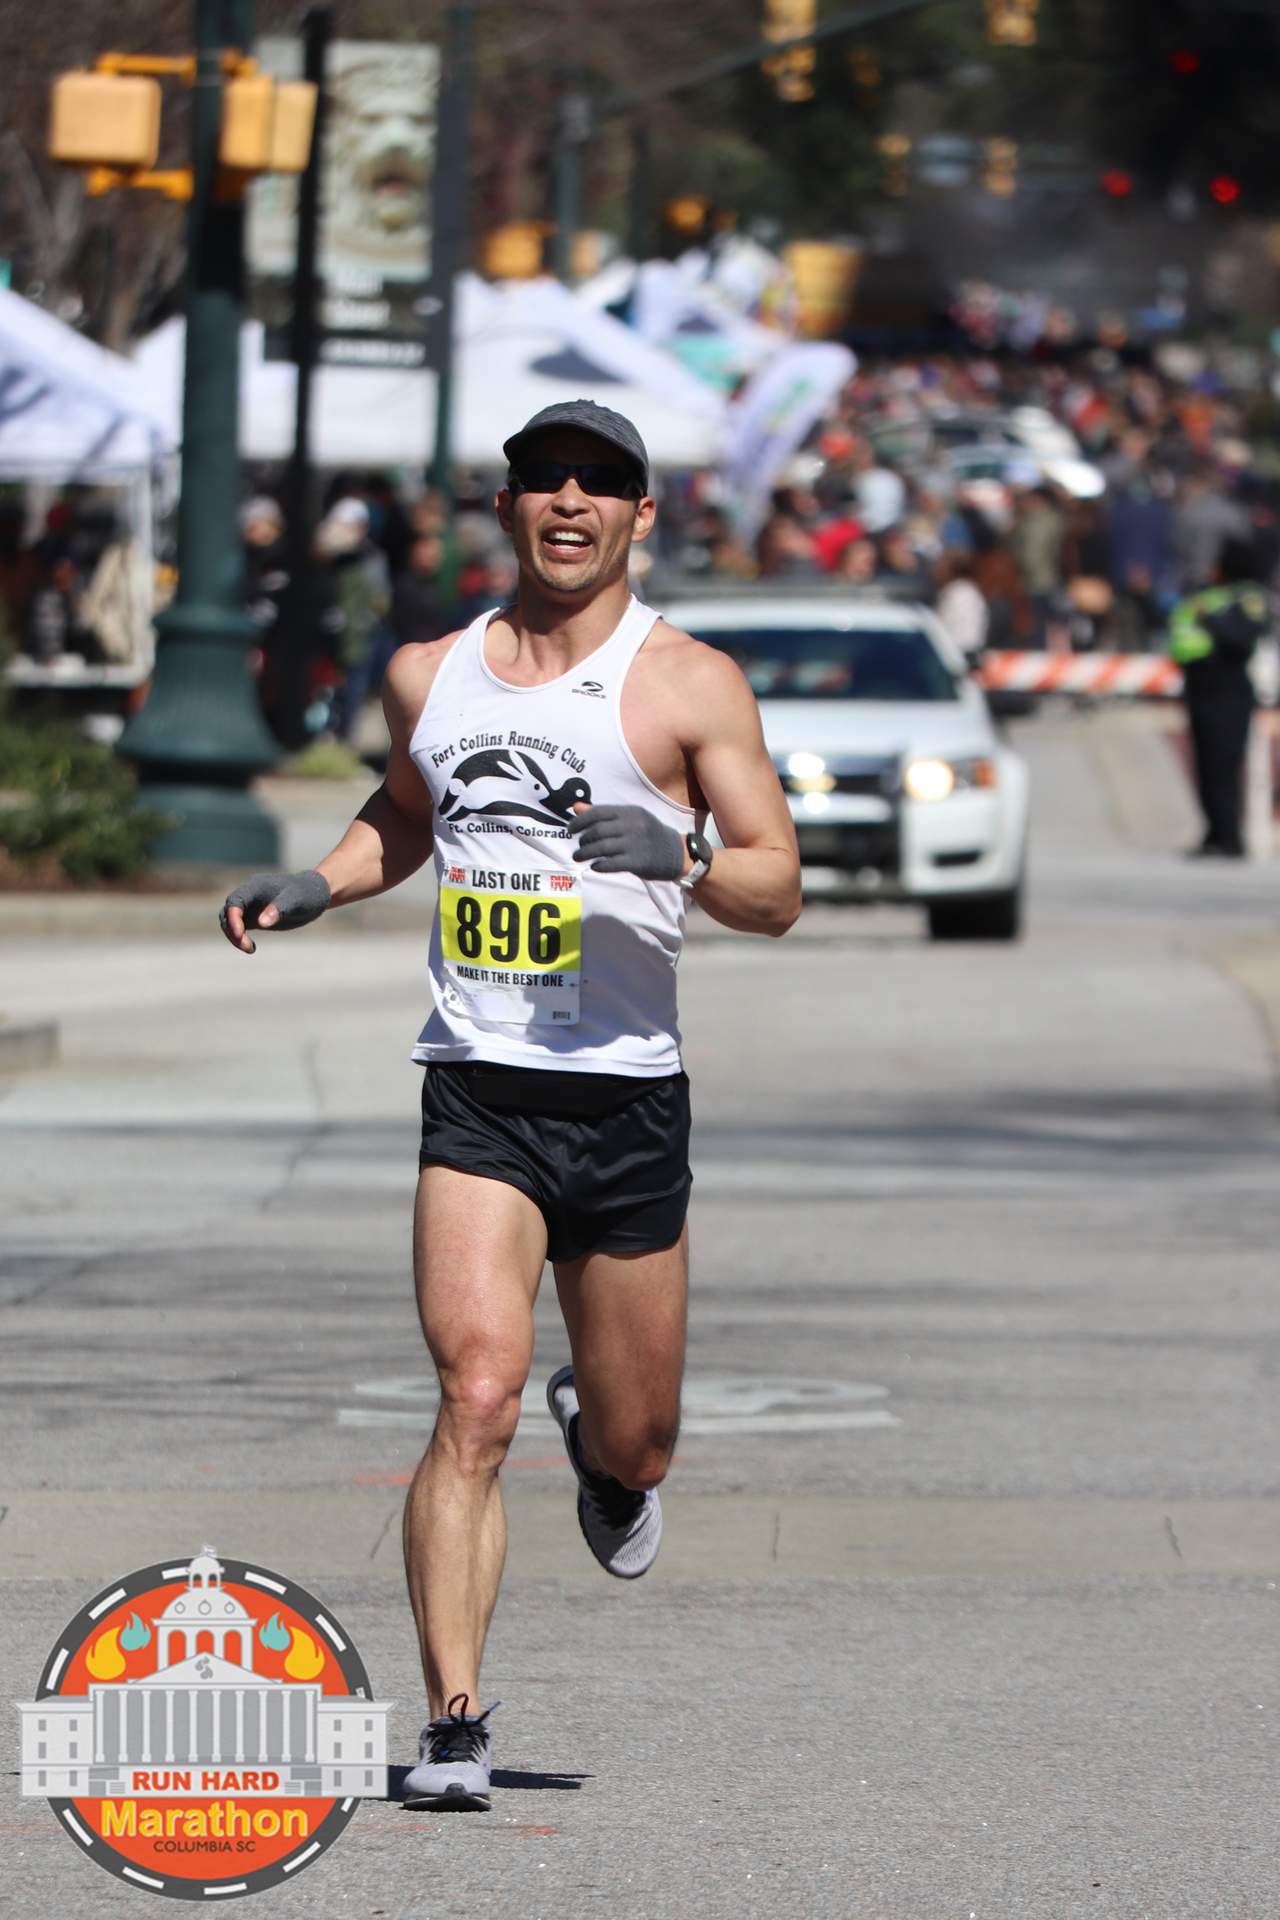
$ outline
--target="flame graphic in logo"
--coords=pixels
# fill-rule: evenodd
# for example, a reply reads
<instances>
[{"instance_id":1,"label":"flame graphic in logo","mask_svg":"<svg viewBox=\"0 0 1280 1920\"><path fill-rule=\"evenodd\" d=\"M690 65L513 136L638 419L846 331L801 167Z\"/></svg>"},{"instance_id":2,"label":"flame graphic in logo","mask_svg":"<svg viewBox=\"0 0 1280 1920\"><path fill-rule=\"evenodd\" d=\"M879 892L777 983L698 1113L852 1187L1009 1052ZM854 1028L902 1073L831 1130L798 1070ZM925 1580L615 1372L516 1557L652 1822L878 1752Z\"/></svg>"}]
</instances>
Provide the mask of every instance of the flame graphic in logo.
<instances>
[{"instance_id":1,"label":"flame graphic in logo","mask_svg":"<svg viewBox=\"0 0 1280 1920\"><path fill-rule=\"evenodd\" d=\"M146 1646L151 1640L151 1629L136 1612L131 1614L128 1624L121 1633L119 1645L127 1651L136 1651Z\"/></svg>"},{"instance_id":2,"label":"flame graphic in logo","mask_svg":"<svg viewBox=\"0 0 1280 1920\"><path fill-rule=\"evenodd\" d=\"M92 1677L100 1681L116 1680L125 1672L127 1663L119 1648L118 1642L121 1628L112 1626L93 1643L86 1656L86 1665Z\"/></svg>"},{"instance_id":3,"label":"flame graphic in logo","mask_svg":"<svg viewBox=\"0 0 1280 1920\"><path fill-rule=\"evenodd\" d=\"M325 1664L325 1654L313 1638L300 1629L292 1629L292 1647L284 1663L285 1672L293 1679L303 1681L312 1680L320 1674Z\"/></svg>"},{"instance_id":4,"label":"flame graphic in logo","mask_svg":"<svg viewBox=\"0 0 1280 1920\"><path fill-rule=\"evenodd\" d=\"M291 1645L290 1630L282 1623L279 1613L275 1612L259 1630L259 1636L262 1645L274 1651L283 1651Z\"/></svg>"}]
</instances>

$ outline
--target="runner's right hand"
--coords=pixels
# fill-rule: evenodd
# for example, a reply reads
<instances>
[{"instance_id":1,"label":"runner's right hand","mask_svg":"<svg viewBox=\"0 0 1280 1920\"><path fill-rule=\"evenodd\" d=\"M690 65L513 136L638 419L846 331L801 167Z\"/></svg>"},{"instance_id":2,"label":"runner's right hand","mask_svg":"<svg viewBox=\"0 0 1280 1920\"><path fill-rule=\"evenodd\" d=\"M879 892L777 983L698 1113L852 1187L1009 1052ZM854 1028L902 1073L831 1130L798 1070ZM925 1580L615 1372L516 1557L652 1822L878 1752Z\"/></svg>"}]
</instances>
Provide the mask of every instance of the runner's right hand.
<instances>
[{"instance_id":1,"label":"runner's right hand","mask_svg":"<svg viewBox=\"0 0 1280 1920\"><path fill-rule=\"evenodd\" d=\"M246 929L291 931L317 919L330 905L331 891L327 880L316 869L291 873L260 873L252 876L229 894L219 914L220 925L229 942L242 952L251 954L257 950Z\"/></svg>"}]
</instances>

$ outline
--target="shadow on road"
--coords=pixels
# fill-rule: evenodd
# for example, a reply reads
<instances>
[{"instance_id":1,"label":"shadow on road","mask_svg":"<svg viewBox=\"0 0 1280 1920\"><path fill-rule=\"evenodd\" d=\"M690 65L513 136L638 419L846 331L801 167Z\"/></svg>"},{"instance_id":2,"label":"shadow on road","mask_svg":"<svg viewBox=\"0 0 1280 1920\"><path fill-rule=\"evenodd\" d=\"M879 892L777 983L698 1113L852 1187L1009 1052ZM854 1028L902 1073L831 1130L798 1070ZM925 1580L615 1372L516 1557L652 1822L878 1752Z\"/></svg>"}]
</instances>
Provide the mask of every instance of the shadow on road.
<instances>
[{"instance_id":1,"label":"shadow on road","mask_svg":"<svg viewBox=\"0 0 1280 1920\"><path fill-rule=\"evenodd\" d=\"M533 1791L579 1791L583 1781L594 1777L590 1775L552 1773L495 1768L490 1775L493 1788ZM404 1782L410 1770L408 1766L393 1766L388 1769L388 1800L397 1801L403 1798Z\"/></svg>"}]
</instances>

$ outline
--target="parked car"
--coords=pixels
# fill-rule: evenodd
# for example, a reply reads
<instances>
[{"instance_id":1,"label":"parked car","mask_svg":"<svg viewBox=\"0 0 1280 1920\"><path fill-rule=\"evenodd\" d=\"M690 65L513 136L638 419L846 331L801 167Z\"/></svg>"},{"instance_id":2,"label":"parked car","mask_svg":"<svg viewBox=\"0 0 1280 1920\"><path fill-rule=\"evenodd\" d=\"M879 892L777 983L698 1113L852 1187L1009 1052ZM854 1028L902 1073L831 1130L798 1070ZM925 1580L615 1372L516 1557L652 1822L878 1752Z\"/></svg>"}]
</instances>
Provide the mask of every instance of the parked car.
<instances>
[{"instance_id":1,"label":"parked car","mask_svg":"<svg viewBox=\"0 0 1280 1920\"><path fill-rule=\"evenodd\" d=\"M1046 480L1073 498L1092 499L1102 496L1106 484L1100 470L1086 459L1073 433L1045 409L1025 405L1006 413L944 413L913 422L871 423L868 432L878 451L912 471L928 468L949 474L954 487L975 480L997 480L1004 485L1027 485Z\"/></svg>"},{"instance_id":2,"label":"parked car","mask_svg":"<svg viewBox=\"0 0 1280 1920\"><path fill-rule=\"evenodd\" d=\"M924 905L932 938L1016 939L1021 931L1027 856L1029 785L1026 763L999 738L983 693L967 673L965 660L929 609L870 595L815 589L713 588L669 597L664 612L672 623L730 654L742 668L759 701L766 742L789 799L808 892L839 891L865 901L894 898Z\"/></svg>"}]
</instances>

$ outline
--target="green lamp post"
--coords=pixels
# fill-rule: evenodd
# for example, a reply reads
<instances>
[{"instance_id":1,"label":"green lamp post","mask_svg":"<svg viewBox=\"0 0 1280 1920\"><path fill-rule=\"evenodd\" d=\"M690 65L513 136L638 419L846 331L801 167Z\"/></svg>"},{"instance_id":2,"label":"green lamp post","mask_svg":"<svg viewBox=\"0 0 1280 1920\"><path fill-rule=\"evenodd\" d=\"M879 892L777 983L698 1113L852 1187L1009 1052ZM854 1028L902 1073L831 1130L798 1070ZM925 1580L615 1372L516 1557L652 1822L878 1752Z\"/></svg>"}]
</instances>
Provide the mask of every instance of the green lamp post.
<instances>
[{"instance_id":1,"label":"green lamp post","mask_svg":"<svg viewBox=\"0 0 1280 1920\"><path fill-rule=\"evenodd\" d=\"M195 0L197 73L192 94L192 190L186 296L186 342L181 489L178 516L176 599L156 620L157 652L151 695L120 736L118 751L137 765L141 800L173 817L174 824L154 850L157 863L263 867L279 862L278 825L248 790L250 779L276 763L280 753L261 716L247 658L255 630L245 608L243 555L238 524L240 485L238 438L239 355L244 303L243 209L239 186L220 182L218 155L223 89L222 53L226 47L249 47L251 5L244 0Z\"/></svg>"}]
</instances>

